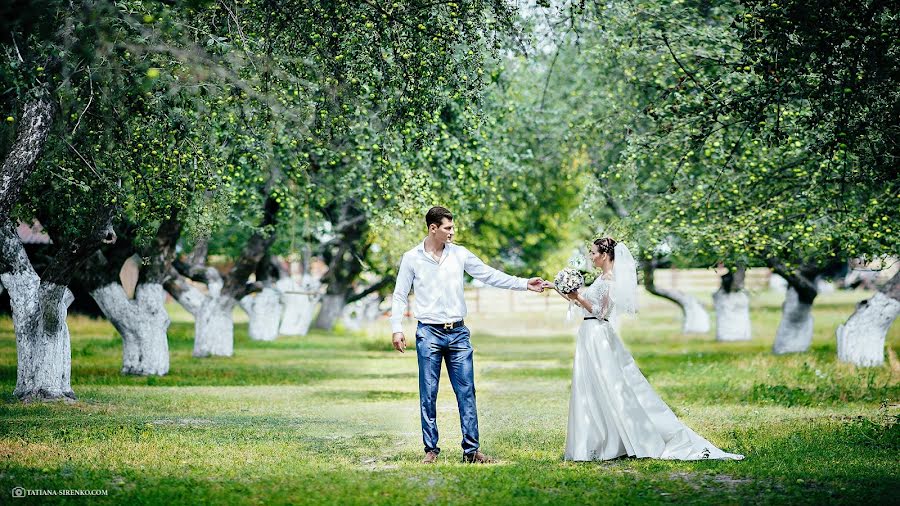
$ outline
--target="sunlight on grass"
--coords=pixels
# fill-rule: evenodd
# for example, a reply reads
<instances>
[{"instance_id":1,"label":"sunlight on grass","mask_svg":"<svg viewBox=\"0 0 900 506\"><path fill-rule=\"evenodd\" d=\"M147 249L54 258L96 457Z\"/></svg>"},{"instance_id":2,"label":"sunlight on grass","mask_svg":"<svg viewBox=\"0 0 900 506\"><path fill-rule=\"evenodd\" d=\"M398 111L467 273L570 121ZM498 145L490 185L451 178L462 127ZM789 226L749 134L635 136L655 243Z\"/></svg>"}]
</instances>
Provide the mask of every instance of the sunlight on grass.
<instances>
[{"instance_id":1,"label":"sunlight on grass","mask_svg":"<svg viewBox=\"0 0 900 506\"><path fill-rule=\"evenodd\" d=\"M80 402L23 405L10 398L15 382L15 340L9 318L0 319L0 381L6 399L0 410L1 494L17 486L34 489L107 489L110 495L90 500L113 503L315 504L410 504L484 501L497 504L570 503L755 503L888 502L897 491L900 387L890 368L858 369L835 361L834 329L866 294L854 292L823 295L816 303L814 349L804 354L776 357L769 352L780 314L778 294L758 293L753 302L754 341L744 343L715 343L712 335L682 336L674 307L648 300L640 319L625 323L623 338L651 382L687 424L725 450L747 454L744 462L678 462L626 459L597 463L562 462L575 329L559 313L471 315L483 450L501 460L499 465L480 467L460 464L460 432L455 400L444 372L438 408L442 453L437 466L422 467L415 354L412 349L403 355L390 351L388 326L382 320L359 334L317 332L265 343L249 341L246 324L237 325L234 357L197 360L191 357L193 325L175 305L170 333L171 372L166 378L121 376L121 342L108 322L73 316L68 319L72 333L73 386ZM900 342L900 326L893 325L888 342L895 350Z\"/></svg>"}]
</instances>

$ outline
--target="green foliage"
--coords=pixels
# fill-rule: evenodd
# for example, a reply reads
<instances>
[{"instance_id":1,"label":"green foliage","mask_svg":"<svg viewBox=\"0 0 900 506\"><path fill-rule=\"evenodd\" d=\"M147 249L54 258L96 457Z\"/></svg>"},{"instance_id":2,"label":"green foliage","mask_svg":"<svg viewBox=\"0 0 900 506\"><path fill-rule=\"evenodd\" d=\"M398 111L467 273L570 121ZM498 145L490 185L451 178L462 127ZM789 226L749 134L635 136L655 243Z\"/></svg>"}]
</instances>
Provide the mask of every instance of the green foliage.
<instances>
[{"instance_id":1,"label":"green foliage","mask_svg":"<svg viewBox=\"0 0 900 506\"><path fill-rule=\"evenodd\" d=\"M491 39L512 14L503 6L494 2L474 1L428 5L396 3L389 5L364 2L280 2L273 11L264 4L243 6L238 14L249 25L244 42L266 57L258 65L268 64L265 85L281 104L297 106L296 116L277 119L287 122L287 159L278 161L291 180L290 205L308 221L335 220L344 204L375 216L388 215L403 217L418 213L400 195L414 195L425 175L414 171L406 162L424 142L428 142L441 120L439 115L448 102L464 103L477 102L483 86L483 64L496 42Z\"/></svg>"},{"instance_id":2,"label":"green foliage","mask_svg":"<svg viewBox=\"0 0 900 506\"><path fill-rule=\"evenodd\" d=\"M484 175L476 175L465 182L467 187L480 188L484 195L471 200L477 206L467 213L475 216L461 232L461 240L486 258L499 260L499 266L510 272L523 276L555 274L554 255L565 248L581 228L581 222L571 217L582 198L586 173L578 166L565 158L561 149L566 134L557 111L544 109L541 105L542 74L535 71L541 62L523 63L519 57L510 57L492 73L494 83L483 107L484 115L489 118L482 127L480 144L487 146L487 151L495 155L483 165L493 164Z\"/></svg>"},{"instance_id":3,"label":"green foliage","mask_svg":"<svg viewBox=\"0 0 900 506\"><path fill-rule=\"evenodd\" d=\"M898 175L896 158L900 152L893 139L897 115L900 111L900 94L897 87L900 77L900 9L889 2L869 1L853 4L838 1L814 2L799 0L776 2L750 0L743 2L744 14L735 21L745 63L736 70L752 74L751 85L737 94L743 99L736 104L743 115L756 117L760 121L750 124L771 143L783 143L791 132L780 127L784 116L795 117L798 129L808 131L812 139L808 146L826 164L825 171L833 175L839 172L845 180L878 185L895 183Z\"/></svg>"},{"instance_id":4,"label":"green foliage","mask_svg":"<svg viewBox=\"0 0 900 506\"><path fill-rule=\"evenodd\" d=\"M76 238L108 216L135 224L139 243L153 236L160 221L178 213L189 230L209 230L213 220L233 203L237 189L243 189L251 170L227 162L251 155L253 147L239 144L240 131L230 127L245 110L227 81L227 70L215 63L193 43L186 20L194 3L172 6L137 1L81 4L60 3L43 22L55 27L52 31L42 25L12 33L2 68L6 92L2 98L10 108L20 108L34 87L48 87L57 105L52 134L36 172L20 201L18 216L26 220L37 216L61 244ZM28 26L27 8L14 26ZM24 51L24 61L20 61L9 45ZM20 69L31 66L40 71L30 76ZM12 139L12 128L4 136L7 148ZM56 31L57 26L73 26L71 31Z\"/></svg>"},{"instance_id":5,"label":"green foliage","mask_svg":"<svg viewBox=\"0 0 900 506\"><path fill-rule=\"evenodd\" d=\"M616 162L614 177L624 173L626 199L639 203L622 224L650 245L666 240L690 254L714 263L753 265L771 258L786 259L794 264L824 263L849 256L876 257L894 253L900 241L896 228L900 192L893 168L888 168L872 154L892 151L880 121L895 106L895 84L895 65L867 50L891 42L880 42L885 20L897 16L884 4L848 17L841 14L857 7L753 2L739 8L729 5L656 4L622 5L605 10L604 22L626 52L622 71L631 92L645 97L633 122L641 126L628 134L627 147ZM852 74L860 92L837 107L835 85ZM867 51L849 49L847 41L865 40ZM870 71L876 75L871 85L857 82ZM871 123L863 118L868 107L874 115ZM610 45L599 45L598 52L606 55ZM849 57L864 52L867 59ZM822 22L834 30L822 30Z\"/></svg>"},{"instance_id":6,"label":"green foliage","mask_svg":"<svg viewBox=\"0 0 900 506\"><path fill-rule=\"evenodd\" d=\"M269 167L284 214L278 229L282 232L272 251L290 254L309 246L314 254L329 237L347 234L359 261L390 264L388 258L368 258L365 253L378 238L357 230L342 230L346 220L365 215L374 232L404 228L415 221L438 198L432 187L434 178L441 179L441 163L466 164L459 174L476 177L485 168L468 157L473 148L480 150L479 159L490 156L480 148L447 139L446 129L477 129L485 63L494 54L513 12L501 3L479 1L442 4L349 2L315 2L243 3L230 9L210 8L210 26L232 26L239 19L241 28L218 32L209 40L226 55L240 49L248 55L240 73L261 75L256 92L269 98L271 107L254 119L257 138L267 137L268 152L259 156ZM250 220L239 210L235 222L215 244L220 250L233 255L246 231L237 230ZM455 195L477 201L476 189L469 185L451 185ZM241 188L239 194L252 193L251 188Z\"/></svg>"},{"instance_id":7,"label":"green foliage","mask_svg":"<svg viewBox=\"0 0 900 506\"><path fill-rule=\"evenodd\" d=\"M204 235L228 222L240 237L255 229L262 202L270 195L292 219L317 228L347 206L374 216L404 217L419 213L427 194L414 203L397 195L419 193L428 177L410 169L406 161L434 133L443 104L476 102L483 86L483 62L501 43L497 32L510 20L511 10L500 3L477 1L430 5L345 2L193 2L174 5L134 1L82 4L53 3L52 16L42 20L30 16L31 4L8 22L11 30L2 74L7 108L16 109L45 72L59 105L52 142L23 203L21 217L39 216L59 237L79 235L101 209L115 208L121 217L138 224L140 237L151 237L157 222L177 212L191 235ZM16 59L15 42L29 50L26 63ZM4 147L12 140L14 118L5 125ZM53 26L74 26L74 31L56 32ZM240 243L220 246L233 253ZM50 58L56 65L35 63Z\"/></svg>"}]
</instances>

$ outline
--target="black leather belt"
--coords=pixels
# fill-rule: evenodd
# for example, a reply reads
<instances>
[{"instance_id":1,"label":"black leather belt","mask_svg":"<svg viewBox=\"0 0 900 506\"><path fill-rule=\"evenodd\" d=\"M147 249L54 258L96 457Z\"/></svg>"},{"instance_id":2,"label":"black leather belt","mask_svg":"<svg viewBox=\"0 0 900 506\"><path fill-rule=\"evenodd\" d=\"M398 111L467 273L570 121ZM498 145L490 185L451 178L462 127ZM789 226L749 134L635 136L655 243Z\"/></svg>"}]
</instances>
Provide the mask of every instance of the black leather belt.
<instances>
[{"instance_id":1,"label":"black leather belt","mask_svg":"<svg viewBox=\"0 0 900 506\"><path fill-rule=\"evenodd\" d=\"M419 322L420 324L442 329L445 330L449 330L454 329L460 327L464 325L464 319L456 322L450 323L431 323Z\"/></svg>"},{"instance_id":2,"label":"black leather belt","mask_svg":"<svg viewBox=\"0 0 900 506\"><path fill-rule=\"evenodd\" d=\"M606 322L608 322L608 319L606 318L602 318L602 319L595 317L585 317L584 320L598 320Z\"/></svg>"}]
</instances>

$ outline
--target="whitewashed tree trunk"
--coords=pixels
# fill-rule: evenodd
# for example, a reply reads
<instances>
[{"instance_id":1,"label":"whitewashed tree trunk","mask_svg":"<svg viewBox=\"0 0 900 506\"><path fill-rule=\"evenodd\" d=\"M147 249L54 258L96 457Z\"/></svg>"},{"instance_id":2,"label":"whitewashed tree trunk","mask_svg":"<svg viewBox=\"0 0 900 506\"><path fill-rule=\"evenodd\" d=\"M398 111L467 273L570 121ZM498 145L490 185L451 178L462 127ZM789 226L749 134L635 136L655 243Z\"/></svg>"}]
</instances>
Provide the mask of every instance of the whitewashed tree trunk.
<instances>
[{"instance_id":1,"label":"whitewashed tree trunk","mask_svg":"<svg viewBox=\"0 0 900 506\"><path fill-rule=\"evenodd\" d=\"M274 287L266 286L258 294L244 296L240 302L241 307L246 311L249 317L249 335L252 340L265 341L275 340L278 336L279 325L283 308L281 301L281 293Z\"/></svg>"},{"instance_id":2,"label":"whitewashed tree trunk","mask_svg":"<svg viewBox=\"0 0 900 506\"><path fill-rule=\"evenodd\" d=\"M233 309L236 301L232 298L225 296L206 297L204 303L195 315L195 339L193 357L222 356L233 356L234 336Z\"/></svg>"},{"instance_id":3,"label":"whitewashed tree trunk","mask_svg":"<svg viewBox=\"0 0 900 506\"><path fill-rule=\"evenodd\" d=\"M873 297L858 304L854 312L845 323L839 326L836 332L838 360L847 362L860 366L868 367L881 365L884 361L885 339L889 328L900 313L900 272L892 278L884 288L876 293Z\"/></svg>"},{"instance_id":4,"label":"whitewashed tree trunk","mask_svg":"<svg viewBox=\"0 0 900 506\"><path fill-rule=\"evenodd\" d=\"M14 395L23 401L60 399L70 401L76 400L71 384L71 342L66 320L68 307L75 298L67 287L48 283L42 284L34 270L23 272L2 274L2 281L10 293L13 324L15 329L17 348L17 379Z\"/></svg>"},{"instance_id":5,"label":"whitewashed tree trunk","mask_svg":"<svg viewBox=\"0 0 900 506\"><path fill-rule=\"evenodd\" d=\"M0 173L0 220L9 220L9 214L15 205L22 187L32 173L37 161L41 155L53 123L55 107L46 88L40 86L33 89L34 97L24 104L18 124L15 140L8 148Z\"/></svg>"},{"instance_id":6,"label":"whitewashed tree trunk","mask_svg":"<svg viewBox=\"0 0 900 506\"><path fill-rule=\"evenodd\" d=\"M697 298L685 292L675 289L660 288L655 285L656 260L641 260L641 266L644 276L644 287L651 294L670 300L679 306L683 312L682 332L686 334L699 333L707 333L710 329L710 319L706 310Z\"/></svg>"},{"instance_id":7,"label":"whitewashed tree trunk","mask_svg":"<svg viewBox=\"0 0 900 506\"><path fill-rule=\"evenodd\" d=\"M712 295L716 314L716 340L726 342L751 340L750 302L749 296L745 290L733 292L728 292L721 288Z\"/></svg>"},{"instance_id":8,"label":"whitewashed tree trunk","mask_svg":"<svg viewBox=\"0 0 900 506\"><path fill-rule=\"evenodd\" d=\"M224 356L233 356L234 340L233 309L236 303L235 298L222 294L223 282L220 276L213 272L214 268L210 268L210 279L207 285L209 294L204 294L188 283L184 283L180 289L175 294L179 303L195 317L195 337L193 353L193 357Z\"/></svg>"},{"instance_id":9,"label":"whitewashed tree trunk","mask_svg":"<svg viewBox=\"0 0 900 506\"><path fill-rule=\"evenodd\" d=\"M682 332L686 334L697 333L703 334L710 332L711 324L709 314L697 298L686 293L682 293L683 297L681 304L684 315L684 319L682 328Z\"/></svg>"},{"instance_id":10,"label":"whitewashed tree trunk","mask_svg":"<svg viewBox=\"0 0 900 506\"><path fill-rule=\"evenodd\" d=\"M782 318L776 333L773 349L774 354L782 354L808 351L811 344L813 332L812 304L801 301L798 292L790 285L787 290L785 300L782 307Z\"/></svg>"},{"instance_id":11,"label":"whitewashed tree trunk","mask_svg":"<svg viewBox=\"0 0 900 506\"><path fill-rule=\"evenodd\" d=\"M372 297L367 297L363 299L347 305L343 313L342 321L346 328L353 330L359 330L370 323L378 319L381 314L380 307L381 299L377 295Z\"/></svg>"},{"instance_id":12,"label":"whitewashed tree trunk","mask_svg":"<svg viewBox=\"0 0 900 506\"><path fill-rule=\"evenodd\" d=\"M322 298L321 308L316 320L316 327L324 329L332 329L337 321L340 317L346 305L344 294L325 294Z\"/></svg>"},{"instance_id":13,"label":"whitewashed tree trunk","mask_svg":"<svg viewBox=\"0 0 900 506\"><path fill-rule=\"evenodd\" d=\"M280 335L307 335L315 314L315 310L320 300L319 290L321 285L318 280L308 275L304 275L301 282L297 283L289 277L283 278L276 282L276 286L282 293L282 299L284 310L280 330ZM305 292L303 293L290 293L292 292Z\"/></svg>"},{"instance_id":14,"label":"whitewashed tree trunk","mask_svg":"<svg viewBox=\"0 0 900 506\"><path fill-rule=\"evenodd\" d=\"M769 290L779 293L786 293L788 286L787 280L779 274L772 272L769 278Z\"/></svg>"},{"instance_id":15,"label":"whitewashed tree trunk","mask_svg":"<svg viewBox=\"0 0 900 506\"><path fill-rule=\"evenodd\" d=\"M835 283L826 279L818 276L815 280L816 291L820 294L825 294L834 293L836 289Z\"/></svg>"},{"instance_id":16,"label":"whitewashed tree trunk","mask_svg":"<svg viewBox=\"0 0 900 506\"><path fill-rule=\"evenodd\" d=\"M137 285L134 300L129 299L122 285L115 281L90 292L99 307L121 335L123 340L123 374L144 375L165 375L169 370L169 354L167 336L170 319L164 306L166 294L162 285L158 283L142 283Z\"/></svg>"}]
</instances>

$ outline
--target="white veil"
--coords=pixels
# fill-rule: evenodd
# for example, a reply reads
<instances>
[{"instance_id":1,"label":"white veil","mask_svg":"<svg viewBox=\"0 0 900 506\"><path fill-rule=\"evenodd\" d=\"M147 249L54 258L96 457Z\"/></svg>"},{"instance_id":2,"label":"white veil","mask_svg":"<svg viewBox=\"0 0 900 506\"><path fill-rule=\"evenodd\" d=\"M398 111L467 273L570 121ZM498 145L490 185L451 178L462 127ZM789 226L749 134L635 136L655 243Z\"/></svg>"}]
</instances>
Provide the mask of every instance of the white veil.
<instances>
[{"instance_id":1,"label":"white veil","mask_svg":"<svg viewBox=\"0 0 900 506\"><path fill-rule=\"evenodd\" d=\"M614 251L615 257L613 268L613 274L614 280L612 293L615 303L616 312L617 316L624 314L634 315L637 310L637 268L635 260L628 248L621 242L616 244Z\"/></svg>"}]
</instances>

